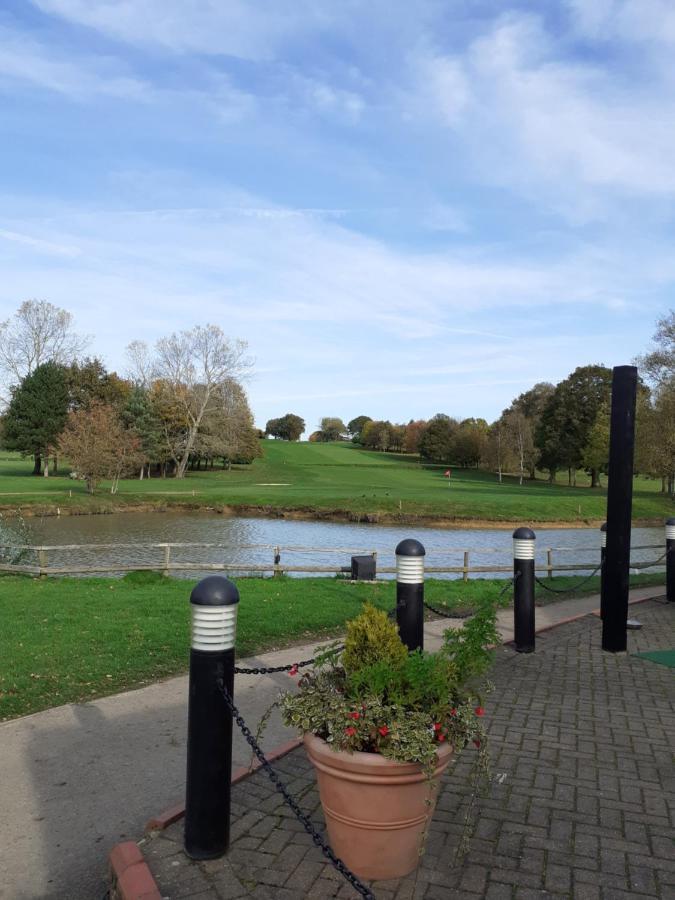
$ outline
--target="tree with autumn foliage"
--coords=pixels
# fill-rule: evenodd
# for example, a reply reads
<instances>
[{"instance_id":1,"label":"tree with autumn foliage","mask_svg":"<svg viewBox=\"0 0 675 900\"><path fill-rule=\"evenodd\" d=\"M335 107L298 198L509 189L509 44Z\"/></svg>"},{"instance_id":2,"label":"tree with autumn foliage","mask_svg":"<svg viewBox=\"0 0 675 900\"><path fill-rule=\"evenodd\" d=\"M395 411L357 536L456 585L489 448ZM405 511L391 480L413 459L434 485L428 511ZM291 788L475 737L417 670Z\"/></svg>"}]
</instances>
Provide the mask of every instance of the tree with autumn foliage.
<instances>
[{"instance_id":1,"label":"tree with autumn foliage","mask_svg":"<svg viewBox=\"0 0 675 900\"><path fill-rule=\"evenodd\" d=\"M67 458L78 475L85 480L89 493L93 494L102 480L108 479L112 480L111 493L116 493L120 478L137 471L146 459L138 435L131 429L126 429L114 408L95 400L90 403L88 407L70 412L65 428L59 440L59 451Z\"/></svg>"}]
</instances>

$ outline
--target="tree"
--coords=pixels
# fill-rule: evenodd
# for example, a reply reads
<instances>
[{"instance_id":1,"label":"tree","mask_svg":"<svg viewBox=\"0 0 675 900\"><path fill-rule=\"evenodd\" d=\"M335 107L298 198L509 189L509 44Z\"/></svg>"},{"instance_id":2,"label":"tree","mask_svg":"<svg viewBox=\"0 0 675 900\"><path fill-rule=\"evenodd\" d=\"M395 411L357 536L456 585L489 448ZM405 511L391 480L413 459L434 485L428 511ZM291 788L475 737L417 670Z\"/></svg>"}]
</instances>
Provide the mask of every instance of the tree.
<instances>
[{"instance_id":1,"label":"tree","mask_svg":"<svg viewBox=\"0 0 675 900\"><path fill-rule=\"evenodd\" d=\"M45 459L45 476L49 472L47 460L49 452L53 450L66 421L69 401L65 369L52 361L39 366L24 378L19 386L12 388L10 404L4 417L3 440L5 449L18 450L24 455L34 455L33 474L40 475L42 470L42 459Z\"/></svg>"},{"instance_id":2,"label":"tree","mask_svg":"<svg viewBox=\"0 0 675 900\"><path fill-rule=\"evenodd\" d=\"M68 365L82 353L89 342L89 338L78 335L73 331L73 315L44 300L28 300L23 302L13 317L0 323L0 371L9 385L18 384L40 366L50 361L59 364Z\"/></svg>"},{"instance_id":3,"label":"tree","mask_svg":"<svg viewBox=\"0 0 675 900\"><path fill-rule=\"evenodd\" d=\"M535 438L540 454L541 465L549 470L553 481L556 469L568 467L570 484L575 484L576 470L583 465L583 456L590 432L601 409L610 402L612 371L601 365L591 365L578 368L556 387L543 411ZM594 467L591 471L591 487L599 486L599 470Z\"/></svg>"},{"instance_id":4,"label":"tree","mask_svg":"<svg viewBox=\"0 0 675 900\"><path fill-rule=\"evenodd\" d=\"M522 442L524 446L524 463L528 470L530 479L534 480L536 476L536 468L538 460L538 452L535 443L535 435L539 427L543 411L554 391L554 385L547 382L541 382L536 384L530 389L517 397L506 412L512 412L519 413L524 417L524 421L518 419L518 428L514 432L513 421L506 435L507 439L515 440L517 445L520 440L518 433L522 433ZM518 454L520 449L516 446L511 448Z\"/></svg>"},{"instance_id":5,"label":"tree","mask_svg":"<svg viewBox=\"0 0 675 900\"><path fill-rule=\"evenodd\" d=\"M143 460L139 467L139 478L143 479L147 471L149 477L151 463L165 464L167 460L166 444L163 439L161 419L153 404L149 392L144 388L138 385L131 389L130 395L120 413L122 422L127 429L131 429L137 435L139 442L139 448L143 456Z\"/></svg>"},{"instance_id":6,"label":"tree","mask_svg":"<svg viewBox=\"0 0 675 900\"><path fill-rule=\"evenodd\" d=\"M131 382L121 378L114 372L108 372L102 361L96 357L84 359L81 363L75 360L67 369L67 373L71 408L76 409L87 407L94 400L122 408L129 398L132 391L132 386Z\"/></svg>"},{"instance_id":7,"label":"tree","mask_svg":"<svg viewBox=\"0 0 675 900\"><path fill-rule=\"evenodd\" d=\"M360 443L360 439L364 426L367 422L371 421L371 417L364 415L360 415L349 421L346 428L352 437L352 442L356 443Z\"/></svg>"},{"instance_id":8,"label":"tree","mask_svg":"<svg viewBox=\"0 0 675 900\"><path fill-rule=\"evenodd\" d=\"M662 386L666 384L675 382L675 310L670 310L668 314L657 321L657 328L653 338L654 345L651 351L637 358L636 362L645 378L650 382L658 386Z\"/></svg>"},{"instance_id":9,"label":"tree","mask_svg":"<svg viewBox=\"0 0 675 900\"><path fill-rule=\"evenodd\" d=\"M341 419L337 417L323 417L319 426L323 441L334 441L341 440L343 435L347 432L347 428Z\"/></svg>"},{"instance_id":10,"label":"tree","mask_svg":"<svg viewBox=\"0 0 675 900\"><path fill-rule=\"evenodd\" d=\"M194 452L195 457L202 457L212 462L216 458L221 458L225 466L234 463L250 463L262 454L257 432L245 392L236 380L229 379L216 389L215 402L205 417L196 442Z\"/></svg>"},{"instance_id":11,"label":"tree","mask_svg":"<svg viewBox=\"0 0 675 900\"><path fill-rule=\"evenodd\" d=\"M517 406L505 411L502 417L507 448L507 454L515 459L519 474L519 485L523 484L524 476L527 469L531 473L535 467L536 453L532 422Z\"/></svg>"},{"instance_id":12,"label":"tree","mask_svg":"<svg viewBox=\"0 0 675 900\"><path fill-rule=\"evenodd\" d=\"M427 421L421 420L411 421L405 427L405 432L403 440L403 452L413 454L418 453L419 449L419 441L427 425Z\"/></svg>"},{"instance_id":13,"label":"tree","mask_svg":"<svg viewBox=\"0 0 675 900\"><path fill-rule=\"evenodd\" d=\"M610 410L609 403L605 403L599 410L594 423L589 430L587 440L582 453L582 464L589 472L607 472L609 457L610 429Z\"/></svg>"},{"instance_id":14,"label":"tree","mask_svg":"<svg viewBox=\"0 0 675 900\"><path fill-rule=\"evenodd\" d=\"M93 494L99 483L104 479L112 479L111 493L116 493L119 480L122 476L137 470L144 460L144 456L139 439L133 430L125 428L117 412L110 406L93 400L89 406L69 413L65 428L59 439L59 448L77 472L86 482L88 491Z\"/></svg>"},{"instance_id":15,"label":"tree","mask_svg":"<svg viewBox=\"0 0 675 900\"><path fill-rule=\"evenodd\" d=\"M383 452L391 448L393 440L393 430L394 426L389 421L375 420L369 420L364 425L360 437L360 442L366 449L381 451Z\"/></svg>"},{"instance_id":16,"label":"tree","mask_svg":"<svg viewBox=\"0 0 675 900\"><path fill-rule=\"evenodd\" d=\"M486 420L470 418L462 421L453 436L450 453L454 461L462 467L477 467L484 456L487 448L487 440L488 426Z\"/></svg>"},{"instance_id":17,"label":"tree","mask_svg":"<svg viewBox=\"0 0 675 900\"><path fill-rule=\"evenodd\" d=\"M153 357L142 342L135 342L128 347L128 355L134 368L136 382L142 384L150 377L161 385L162 404L165 409L172 407L172 424L180 424L178 433L174 432L169 444L176 468L176 477L183 478L204 418L218 406L220 388L230 379L238 380L251 365L245 356L246 342L228 339L218 326L208 324L173 334L157 341Z\"/></svg>"},{"instance_id":18,"label":"tree","mask_svg":"<svg viewBox=\"0 0 675 900\"><path fill-rule=\"evenodd\" d=\"M443 463L452 462L452 445L455 434L459 426L458 422L444 414L436 414L428 423L419 440L419 451L422 458L430 461Z\"/></svg>"},{"instance_id":19,"label":"tree","mask_svg":"<svg viewBox=\"0 0 675 900\"><path fill-rule=\"evenodd\" d=\"M292 441L298 441L305 429L305 421L301 417L291 413L288 413L279 418L269 420L266 425L265 433L280 439Z\"/></svg>"}]
</instances>

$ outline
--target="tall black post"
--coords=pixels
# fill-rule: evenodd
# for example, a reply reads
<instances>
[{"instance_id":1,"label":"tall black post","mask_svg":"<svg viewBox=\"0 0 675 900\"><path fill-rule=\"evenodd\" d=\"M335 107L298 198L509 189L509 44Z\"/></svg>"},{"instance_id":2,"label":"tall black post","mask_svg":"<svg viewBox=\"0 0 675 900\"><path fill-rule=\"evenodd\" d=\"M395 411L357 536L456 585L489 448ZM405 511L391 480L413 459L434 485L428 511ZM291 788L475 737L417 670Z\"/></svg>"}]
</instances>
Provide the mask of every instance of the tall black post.
<instances>
[{"instance_id":1,"label":"tall black post","mask_svg":"<svg viewBox=\"0 0 675 900\"><path fill-rule=\"evenodd\" d=\"M520 527L513 532L514 564L514 639L516 652L529 653L535 651L535 601L534 597L535 579L535 551L536 535L532 529L525 527Z\"/></svg>"},{"instance_id":2,"label":"tall black post","mask_svg":"<svg viewBox=\"0 0 675 900\"><path fill-rule=\"evenodd\" d=\"M666 586L667 600L670 602L675 602L675 518L669 518L666 522L665 528L666 538Z\"/></svg>"},{"instance_id":3,"label":"tall black post","mask_svg":"<svg viewBox=\"0 0 675 900\"><path fill-rule=\"evenodd\" d=\"M606 585L605 576L606 557L607 535L607 523L605 522L601 527L600 571L601 584L600 589L601 603L600 607L601 615L601 619L604 619L605 612L606 598L605 589Z\"/></svg>"},{"instance_id":4,"label":"tall black post","mask_svg":"<svg viewBox=\"0 0 675 900\"><path fill-rule=\"evenodd\" d=\"M425 550L422 544L414 539L405 539L398 544L396 551L397 584L396 589L396 619L401 639L410 651L423 648L424 604L424 562Z\"/></svg>"},{"instance_id":5,"label":"tall black post","mask_svg":"<svg viewBox=\"0 0 675 900\"><path fill-rule=\"evenodd\" d=\"M613 369L608 480L607 517L607 544L604 585L605 605L602 633L602 649L611 652L625 652L627 647L627 631L633 474L636 393L637 389L637 368L633 366L618 366Z\"/></svg>"},{"instance_id":6,"label":"tall black post","mask_svg":"<svg viewBox=\"0 0 675 900\"><path fill-rule=\"evenodd\" d=\"M230 798L232 759L232 719L220 691L221 682L232 697L234 681L236 619L239 600L238 590L232 582L220 576L210 576L199 582L189 598L192 606L192 646L190 655L186 800L184 848L187 855L194 859L211 859L222 855L228 850L230 831Z\"/></svg>"}]
</instances>

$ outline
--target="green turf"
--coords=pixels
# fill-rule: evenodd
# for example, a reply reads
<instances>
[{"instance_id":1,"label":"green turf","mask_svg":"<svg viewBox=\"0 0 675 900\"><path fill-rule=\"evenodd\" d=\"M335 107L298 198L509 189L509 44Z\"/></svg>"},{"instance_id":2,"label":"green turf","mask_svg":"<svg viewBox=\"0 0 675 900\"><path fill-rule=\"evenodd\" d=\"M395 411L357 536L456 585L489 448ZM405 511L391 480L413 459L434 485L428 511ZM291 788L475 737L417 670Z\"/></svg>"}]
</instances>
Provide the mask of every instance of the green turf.
<instances>
[{"instance_id":1,"label":"green turf","mask_svg":"<svg viewBox=\"0 0 675 900\"><path fill-rule=\"evenodd\" d=\"M92 498L81 482L68 479L64 474L46 479L32 476L30 462L11 454L0 457L0 507L14 510L22 508L98 511L137 506L179 507L186 506L253 508L269 513L281 508L308 515L409 522L424 519L481 521L581 523L604 519L606 511L606 488L572 487L549 483L543 478L520 485L515 477L506 477L500 485L491 472L453 468L451 480L443 477L444 466L423 466L417 457L364 451L348 443L318 444L263 441L264 457L248 466L188 473L185 479L122 480L118 493L112 497L105 483ZM673 513L673 503L659 491L660 482L639 477L634 482L633 519L660 521ZM588 477L580 473L579 484L588 485Z\"/></svg>"},{"instance_id":2,"label":"green turf","mask_svg":"<svg viewBox=\"0 0 675 900\"><path fill-rule=\"evenodd\" d=\"M674 649L643 652L634 654L636 656L642 658L664 665L668 667L675 668L675 647Z\"/></svg>"},{"instance_id":3,"label":"green turf","mask_svg":"<svg viewBox=\"0 0 675 900\"><path fill-rule=\"evenodd\" d=\"M83 701L148 683L186 670L189 650L189 581L162 577L154 573L137 572L120 579L33 578L18 576L0 576L2 603L2 627L0 631L0 719L15 717L68 702ZM358 613L364 600L389 611L395 605L395 583L355 584L335 578L296 579L279 577L238 579L241 599L238 621L237 652L243 656L295 642L309 643L341 632L346 621ZM425 589L428 602L459 612L469 611L478 597L497 597L505 582L497 580L448 581L427 580ZM566 587L577 583L579 578L551 579L552 587ZM632 583L654 583L660 576L638 576ZM551 603L558 598L542 592L541 602ZM597 590L598 578L588 586Z\"/></svg>"}]
</instances>

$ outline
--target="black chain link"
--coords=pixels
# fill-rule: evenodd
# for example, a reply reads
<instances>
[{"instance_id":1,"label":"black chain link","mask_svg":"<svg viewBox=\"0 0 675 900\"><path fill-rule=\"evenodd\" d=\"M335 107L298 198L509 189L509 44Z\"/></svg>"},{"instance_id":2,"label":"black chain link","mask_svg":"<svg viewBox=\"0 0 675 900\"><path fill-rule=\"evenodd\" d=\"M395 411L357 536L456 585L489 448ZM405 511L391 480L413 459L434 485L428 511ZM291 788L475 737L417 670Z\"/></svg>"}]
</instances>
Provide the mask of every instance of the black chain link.
<instances>
[{"instance_id":1,"label":"black chain link","mask_svg":"<svg viewBox=\"0 0 675 900\"><path fill-rule=\"evenodd\" d=\"M575 585L561 589L557 589L549 586L543 581L539 577L535 576L536 583L549 592L557 594L564 594L573 592L580 589L585 584L595 577L602 567L601 563L587 576Z\"/></svg>"},{"instance_id":2,"label":"black chain link","mask_svg":"<svg viewBox=\"0 0 675 900\"><path fill-rule=\"evenodd\" d=\"M376 900L375 896L334 853L310 820L303 812L265 756L229 694L223 681L219 679L218 686L229 711L245 739L278 792L282 795L284 799L312 839L314 845L318 847L335 868L365 900Z\"/></svg>"},{"instance_id":3,"label":"black chain link","mask_svg":"<svg viewBox=\"0 0 675 900\"><path fill-rule=\"evenodd\" d=\"M431 612L443 618L458 619L463 619L468 618L474 615L474 611L462 612L452 612L444 611L433 606L424 600L423 602L424 607Z\"/></svg>"},{"instance_id":4,"label":"black chain link","mask_svg":"<svg viewBox=\"0 0 675 900\"><path fill-rule=\"evenodd\" d=\"M247 668L234 666L234 670L235 674L260 675L272 674L282 672L288 672L294 669L305 667L314 663L316 659L312 658L313 659L305 660L295 663L271 667L259 667Z\"/></svg>"}]
</instances>

